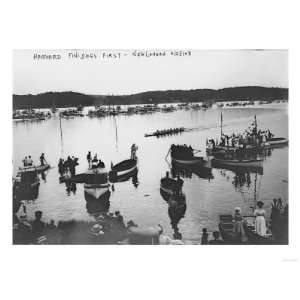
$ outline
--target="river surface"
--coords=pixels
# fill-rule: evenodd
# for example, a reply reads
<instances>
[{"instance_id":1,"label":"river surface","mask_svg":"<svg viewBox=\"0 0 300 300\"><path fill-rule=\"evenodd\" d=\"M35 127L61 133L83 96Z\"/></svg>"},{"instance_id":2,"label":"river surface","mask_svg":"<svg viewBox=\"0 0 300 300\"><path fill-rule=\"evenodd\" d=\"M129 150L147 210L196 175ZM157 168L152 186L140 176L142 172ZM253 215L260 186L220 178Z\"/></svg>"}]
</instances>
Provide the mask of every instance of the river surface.
<instances>
[{"instance_id":1,"label":"river surface","mask_svg":"<svg viewBox=\"0 0 300 300\"><path fill-rule=\"evenodd\" d=\"M173 231L167 203L160 194L160 180L171 167L165 159L171 144L186 144L205 153L206 139L220 137L220 112L223 111L223 130L225 134L241 132L250 125L256 115L259 128L270 129L277 137L288 137L288 108L286 103L278 103L244 107L224 108L213 107L207 110L180 110L169 113L157 112L153 114L109 117L99 119L86 117L61 120L62 134L61 140L59 116L54 116L49 120L38 122L13 122L13 171L15 175L24 157L30 155L37 164L40 153L45 153L46 158L53 168L47 171L40 184L38 198L27 203L27 213L32 219L35 210L43 210L43 220L93 220L91 209L87 210L87 201L85 200L83 184L77 184L75 192L68 192L64 183L60 184L57 166L59 158L73 155L79 158L79 165L76 170L77 174L87 169L86 153L90 151L97 154L109 168L111 162L116 163L130 157L130 146L134 143L138 145L138 168L137 181L130 179L124 182L116 183L110 197L110 211L119 210L126 221L132 220L140 226L162 225L166 234L172 237ZM212 169L213 178L201 178L194 173L190 174L184 180L183 191L186 195L186 209L184 217L177 221L179 230L185 240L198 241L201 237L202 228L207 227L209 232L217 230L219 214L232 213L235 207L241 207L243 215L251 214L254 199L265 201L265 209L269 218L271 207L271 202L274 197L281 197L286 204L288 201L288 147L273 149L263 164L263 174L237 174L228 170ZM151 137L145 138L143 134L170 127L186 127L199 129L190 132L161 138Z\"/></svg>"}]
</instances>

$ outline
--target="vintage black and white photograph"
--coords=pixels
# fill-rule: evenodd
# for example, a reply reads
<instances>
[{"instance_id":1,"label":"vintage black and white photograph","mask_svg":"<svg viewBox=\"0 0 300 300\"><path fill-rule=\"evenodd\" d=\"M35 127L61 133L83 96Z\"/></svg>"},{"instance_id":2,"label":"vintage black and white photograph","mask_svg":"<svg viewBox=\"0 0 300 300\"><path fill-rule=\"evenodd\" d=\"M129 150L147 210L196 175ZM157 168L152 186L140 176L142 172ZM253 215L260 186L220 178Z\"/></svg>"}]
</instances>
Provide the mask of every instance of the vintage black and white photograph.
<instances>
[{"instance_id":1,"label":"vintage black and white photograph","mask_svg":"<svg viewBox=\"0 0 300 300\"><path fill-rule=\"evenodd\" d=\"M210 245L289 245L288 155L289 151L288 110L288 50L280 49L203 50L175 49L129 49L125 50L113 49L13 50L13 84L12 107L13 138L12 221L13 245Z\"/></svg>"}]
</instances>

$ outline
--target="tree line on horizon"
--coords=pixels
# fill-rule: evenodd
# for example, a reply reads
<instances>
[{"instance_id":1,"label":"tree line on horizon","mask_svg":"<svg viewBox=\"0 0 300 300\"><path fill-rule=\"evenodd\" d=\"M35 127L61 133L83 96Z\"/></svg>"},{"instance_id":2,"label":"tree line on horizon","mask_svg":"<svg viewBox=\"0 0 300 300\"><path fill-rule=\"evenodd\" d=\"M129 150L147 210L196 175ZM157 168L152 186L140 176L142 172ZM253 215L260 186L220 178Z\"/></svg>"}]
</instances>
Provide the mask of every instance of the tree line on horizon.
<instances>
[{"instance_id":1,"label":"tree line on horizon","mask_svg":"<svg viewBox=\"0 0 300 300\"><path fill-rule=\"evenodd\" d=\"M152 91L128 95L113 95L109 96L105 95L89 95L70 91L66 92L48 92L35 95L30 94L24 95L13 95L13 109L40 108L49 108L55 105L57 107L75 107L80 105L84 106L103 105L150 104L185 102L200 102L239 101L249 101L284 100L288 100L288 89L284 88L251 86L245 87L237 87L218 89L219 90L211 89L177 90Z\"/></svg>"}]
</instances>

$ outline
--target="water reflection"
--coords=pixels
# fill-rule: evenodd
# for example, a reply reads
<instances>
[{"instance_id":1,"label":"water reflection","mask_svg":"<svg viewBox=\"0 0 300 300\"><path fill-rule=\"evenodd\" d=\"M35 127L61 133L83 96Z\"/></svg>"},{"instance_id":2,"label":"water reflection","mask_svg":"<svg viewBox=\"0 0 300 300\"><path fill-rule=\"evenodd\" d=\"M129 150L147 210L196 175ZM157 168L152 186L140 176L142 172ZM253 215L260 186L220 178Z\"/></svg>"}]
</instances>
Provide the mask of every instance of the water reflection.
<instances>
[{"instance_id":1,"label":"water reflection","mask_svg":"<svg viewBox=\"0 0 300 300\"><path fill-rule=\"evenodd\" d=\"M181 219L185 216L186 208L187 208L186 203L186 198L184 194L179 195L175 196L168 193L161 189L160 188L160 193L162 197L168 204L168 214L170 219L170 223L173 230L173 238L176 239L181 239L182 235L179 231L178 225Z\"/></svg>"},{"instance_id":2,"label":"water reflection","mask_svg":"<svg viewBox=\"0 0 300 300\"><path fill-rule=\"evenodd\" d=\"M68 181L65 182L66 189L66 193L69 197L71 194L72 192L75 196L77 189L76 183Z\"/></svg>"},{"instance_id":3,"label":"water reflection","mask_svg":"<svg viewBox=\"0 0 300 300\"><path fill-rule=\"evenodd\" d=\"M97 218L100 215L108 212L110 205L110 201L109 201L111 193L112 192L108 191L107 192L103 194L98 198L93 197L92 195L86 192L84 193L84 197L86 201L86 209L88 213L89 214Z\"/></svg>"},{"instance_id":4,"label":"water reflection","mask_svg":"<svg viewBox=\"0 0 300 300\"><path fill-rule=\"evenodd\" d=\"M171 168L171 174L173 178L177 177L179 175L180 177L187 178L192 178L193 175L196 175L197 177L210 180L211 179L213 179L213 176L211 170L200 168L202 167L192 166L187 166L179 165L175 163L172 163Z\"/></svg>"}]
</instances>

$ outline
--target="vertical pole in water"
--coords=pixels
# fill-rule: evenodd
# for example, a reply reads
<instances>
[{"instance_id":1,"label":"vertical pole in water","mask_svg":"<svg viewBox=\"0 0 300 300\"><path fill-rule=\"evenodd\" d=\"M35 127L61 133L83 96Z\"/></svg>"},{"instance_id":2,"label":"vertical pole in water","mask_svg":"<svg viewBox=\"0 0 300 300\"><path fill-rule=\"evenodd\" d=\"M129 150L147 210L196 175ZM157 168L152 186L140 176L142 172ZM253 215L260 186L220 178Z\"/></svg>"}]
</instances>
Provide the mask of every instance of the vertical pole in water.
<instances>
[{"instance_id":1,"label":"vertical pole in water","mask_svg":"<svg viewBox=\"0 0 300 300\"><path fill-rule=\"evenodd\" d=\"M59 112L60 129L61 141L61 157L63 157L63 140L62 129L61 120L61 116Z\"/></svg>"},{"instance_id":2,"label":"vertical pole in water","mask_svg":"<svg viewBox=\"0 0 300 300\"><path fill-rule=\"evenodd\" d=\"M223 121L223 116L221 111L221 139L223 135L222 125Z\"/></svg>"},{"instance_id":3,"label":"vertical pole in water","mask_svg":"<svg viewBox=\"0 0 300 300\"><path fill-rule=\"evenodd\" d=\"M116 150L118 153L118 136L117 125L116 116L114 116L115 122L116 136Z\"/></svg>"},{"instance_id":4,"label":"vertical pole in water","mask_svg":"<svg viewBox=\"0 0 300 300\"><path fill-rule=\"evenodd\" d=\"M256 189L257 183L257 173L255 173L255 179L254 194L254 206L253 211L255 208L257 199L256 195L257 191Z\"/></svg>"},{"instance_id":5,"label":"vertical pole in water","mask_svg":"<svg viewBox=\"0 0 300 300\"><path fill-rule=\"evenodd\" d=\"M257 132L257 122L256 115L254 116L255 122L254 121L255 126L255 132Z\"/></svg>"}]
</instances>

